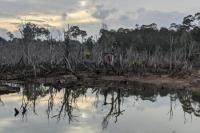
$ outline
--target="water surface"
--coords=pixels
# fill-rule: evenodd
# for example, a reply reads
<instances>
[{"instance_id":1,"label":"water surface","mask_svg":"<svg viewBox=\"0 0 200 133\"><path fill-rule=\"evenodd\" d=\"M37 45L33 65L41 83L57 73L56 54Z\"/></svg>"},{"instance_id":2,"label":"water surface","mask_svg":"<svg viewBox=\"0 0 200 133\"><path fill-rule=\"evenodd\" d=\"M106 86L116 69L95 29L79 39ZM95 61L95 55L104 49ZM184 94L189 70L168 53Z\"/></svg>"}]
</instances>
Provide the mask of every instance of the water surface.
<instances>
[{"instance_id":1,"label":"water surface","mask_svg":"<svg viewBox=\"0 0 200 133\"><path fill-rule=\"evenodd\" d=\"M199 133L200 129L200 97L187 91L169 91L159 90L154 88L148 89L140 87L131 86L127 87L109 87L106 85L102 85L102 87L76 86L71 87L45 86L42 84L8 84L14 86L18 86L21 88L21 92L10 94L0 95L0 133L56 133L54 132L62 133L123 133ZM18 109L20 114L14 116L15 113L14 108ZM26 112L22 112L24 108Z\"/></svg>"}]
</instances>

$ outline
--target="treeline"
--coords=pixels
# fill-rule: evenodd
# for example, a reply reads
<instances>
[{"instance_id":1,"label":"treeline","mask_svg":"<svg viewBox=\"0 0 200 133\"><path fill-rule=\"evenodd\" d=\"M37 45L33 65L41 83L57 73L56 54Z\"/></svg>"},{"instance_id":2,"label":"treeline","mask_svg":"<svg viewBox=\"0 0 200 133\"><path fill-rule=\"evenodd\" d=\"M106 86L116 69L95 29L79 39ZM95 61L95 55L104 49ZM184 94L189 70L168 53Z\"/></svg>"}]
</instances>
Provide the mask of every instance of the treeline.
<instances>
[{"instance_id":1,"label":"treeline","mask_svg":"<svg viewBox=\"0 0 200 133\"><path fill-rule=\"evenodd\" d=\"M184 18L181 24L172 23L169 28L162 27L158 29L157 24L153 23L149 25L136 25L136 29L128 29L120 28L117 30L110 30L103 28L100 31L100 36L97 41L92 37L87 37L87 32L81 29L77 26L69 26L63 34L65 40L60 40L58 41L54 39L48 29L44 28L32 23L25 23L19 30L21 34L21 38L17 38L10 32L8 32L9 42L2 38L0 38L0 69L2 73L8 72L17 73L21 72L27 74L27 72L35 75L42 74L46 75L55 71L61 71L71 73L78 77L78 72L83 71L88 71L98 73L107 73L118 74L118 75L130 72L138 73L142 73L146 71L160 72L164 71L165 72L188 71L199 64L200 44L200 13L196 13L195 15L189 15Z\"/></svg>"}]
</instances>

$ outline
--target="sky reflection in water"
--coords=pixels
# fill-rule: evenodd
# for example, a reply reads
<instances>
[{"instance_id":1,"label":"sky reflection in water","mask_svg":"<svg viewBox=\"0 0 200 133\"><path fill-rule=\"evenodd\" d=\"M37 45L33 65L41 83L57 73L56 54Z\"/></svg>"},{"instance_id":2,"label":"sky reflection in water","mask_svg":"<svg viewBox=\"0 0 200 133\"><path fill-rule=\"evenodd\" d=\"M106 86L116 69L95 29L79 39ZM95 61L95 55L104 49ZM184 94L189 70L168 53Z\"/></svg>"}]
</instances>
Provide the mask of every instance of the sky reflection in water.
<instances>
[{"instance_id":1,"label":"sky reflection in water","mask_svg":"<svg viewBox=\"0 0 200 133\"><path fill-rule=\"evenodd\" d=\"M53 87L45 87L41 85L32 85L28 84L23 86L21 92L15 94L1 95L0 110L0 133L28 133L33 133L37 132L48 133L53 133L57 132L62 133L99 133L103 132L108 133L119 133L123 132L128 133L181 133L198 133L200 129L199 125L200 121L200 117L197 116L200 114L200 103L199 105L200 98L188 92L165 92L153 89L149 91L142 88L120 89L114 88L95 88L79 87L63 89L56 89ZM28 110L24 115L20 114L14 118L14 108L21 109L20 108L24 107Z\"/></svg>"}]
</instances>

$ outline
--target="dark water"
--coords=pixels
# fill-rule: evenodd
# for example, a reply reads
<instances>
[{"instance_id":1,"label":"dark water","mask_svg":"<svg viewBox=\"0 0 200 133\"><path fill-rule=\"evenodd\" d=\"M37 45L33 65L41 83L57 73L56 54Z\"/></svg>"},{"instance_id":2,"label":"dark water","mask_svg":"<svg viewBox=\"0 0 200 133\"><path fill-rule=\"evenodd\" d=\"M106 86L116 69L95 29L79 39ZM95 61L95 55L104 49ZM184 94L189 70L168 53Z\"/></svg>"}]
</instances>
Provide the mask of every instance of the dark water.
<instances>
[{"instance_id":1,"label":"dark water","mask_svg":"<svg viewBox=\"0 0 200 133\"><path fill-rule=\"evenodd\" d=\"M100 132L108 133L200 133L200 98L196 95L186 91L180 91L174 92L154 89L154 88L148 89L141 87L136 87L132 86L126 87L110 87L102 85L102 87L76 86L64 88L62 87L48 86L32 84L26 84L22 85L12 84L12 86L19 86L22 90L18 93L0 95L0 133L102 133ZM19 110L19 114L15 117L14 107Z\"/></svg>"}]
</instances>

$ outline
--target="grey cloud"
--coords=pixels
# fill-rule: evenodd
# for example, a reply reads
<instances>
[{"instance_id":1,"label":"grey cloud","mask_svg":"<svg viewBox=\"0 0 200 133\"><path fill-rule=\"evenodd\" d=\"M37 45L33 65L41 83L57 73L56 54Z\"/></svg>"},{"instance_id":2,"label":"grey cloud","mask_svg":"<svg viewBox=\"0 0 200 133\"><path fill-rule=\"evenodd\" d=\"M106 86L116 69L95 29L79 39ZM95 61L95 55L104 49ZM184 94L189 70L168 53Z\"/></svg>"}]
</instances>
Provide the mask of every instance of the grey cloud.
<instances>
[{"instance_id":1,"label":"grey cloud","mask_svg":"<svg viewBox=\"0 0 200 133\"><path fill-rule=\"evenodd\" d=\"M136 14L134 13L136 12L132 12L128 11L130 12L126 12L121 15L119 15L119 19L121 22L124 21L129 21L133 20Z\"/></svg>"},{"instance_id":2,"label":"grey cloud","mask_svg":"<svg viewBox=\"0 0 200 133\"><path fill-rule=\"evenodd\" d=\"M3 18L4 21L7 18L15 18L23 21L23 18L20 18L21 15L30 15L34 16L47 15L53 15L60 16L60 20L65 21L67 17L67 13L79 10L86 10L94 17L100 20L102 20L109 25L109 28L130 27L134 27L137 23L141 25L143 24L147 24L155 22L160 26L169 26L171 22L181 23L183 17L189 14L185 13L175 12L178 11L187 12L185 7L182 11L182 6L174 7L178 5L183 5L184 2L180 3L173 1L175 0L170 0L167 2L161 2L165 4L161 4L160 0L153 0L156 2L152 2L145 0L123 0L125 1L117 0L87 0L88 3L86 7L80 7L80 0L0 0L0 18ZM93 33L98 32L100 26L101 28L100 22L96 22L98 23L84 25L84 29L85 28ZM54 19L45 17L46 18L40 18L40 20L30 20L36 22L40 22L45 21L46 23L41 24L51 27L48 22L52 22ZM185 4L189 8L197 9L191 3L199 0L191 0ZM0 36L2 35L5 36L6 31L1 29ZM169 6L171 2L175 3L171 7ZM146 8L150 9L152 10L146 10ZM133 9L139 9L134 11ZM196 6L199 7L199 5ZM188 0L183 0L186 1Z\"/></svg>"},{"instance_id":3,"label":"grey cloud","mask_svg":"<svg viewBox=\"0 0 200 133\"><path fill-rule=\"evenodd\" d=\"M142 25L142 23L147 24L152 23L156 23L162 26L168 26L172 23L174 22L177 23L181 23L184 16L188 15L187 14L176 12L166 12L154 11L145 10L138 12L137 10L137 15L138 17L136 21L137 23L141 23Z\"/></svg>"},{"instance_id":4,"label":"grey cloud","mask_svg":"<svg viewBox=\"0 0 200 133\"><path fill-rule=\"evenodd\" d=\"M121 15L119 18L120 21L126 21L130 20L130 17L126 15Z\"/></svg>"},{"instance_id":5,"label":"grey cloud","mask_svg":"<svg viewBox=\"0 0 200 133\"><path fill-rule=\"evenodd\" d=\"M110 15L117 12L118 10L114 8L110 9L105 9L103 5L97 5L96 7L96 11L92 14L93 16L94 17L98 19L103 20L107 19Z\"/></svg>"},{"instance_id":6,"label":"grey cloud","mask_svg":"<svg viewBox=\"0 0 200 133\"><path fill-rule=\"evenodd\" d=\"M44 20L40 20L34 19L27 19L26 21L35 23L33 22L42 23L47 22Z\"/></svg>"},{"instance_id":7,"label":"grey cloud","mask_svg":"<svg viewBox=\"0 0 200 133\"><path fill-rule=\"evenodd\" d=\"M55 0L17 0L13 1L0 1L0 11L1 13L5 13L11 15L18 15L31 13L33 12L52 13L58 14L60 11L60 13L64 11L65 10L70 10L78 7L78 1L80 0L59 0L59 2Z\"/></svg>"},{"instance_id":8,"label":"grey cloud","mask_svg":"<svg viewBox=\"0 0 200 133\"><path fill-rule=\"evenodd\" d=\"M156 23L160 26L163 26L168 27L171 23L175 22L176 23L181 23L182 20L185 15L187 15L187 14L176 12L164 12L153 10L147 10L143 8L141 8L136 11L137 12L132 12L132 16L131 13L126 13L120 16L119 17L119 23L122 23L123 25L130 26L134 26L136 24L141 24L139 25L145 24Z\"/></svg>"},{"instance_id":9,"label":"grey cloud","mask_svg":"<svg viewBox=\"0 0 200 133\"><path fill-rule=\"evenodd\" d=\"M67 14L66 12L63 12L61 16L61 18L64 22L66 20L68 15Z\"/></svg>"}]
</instances>

